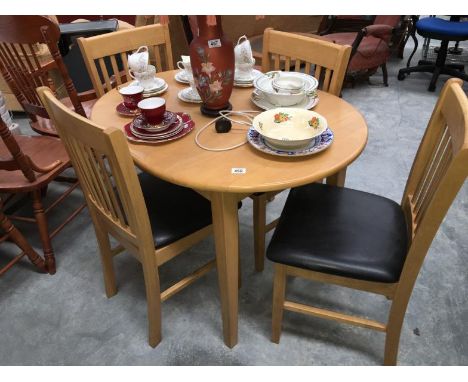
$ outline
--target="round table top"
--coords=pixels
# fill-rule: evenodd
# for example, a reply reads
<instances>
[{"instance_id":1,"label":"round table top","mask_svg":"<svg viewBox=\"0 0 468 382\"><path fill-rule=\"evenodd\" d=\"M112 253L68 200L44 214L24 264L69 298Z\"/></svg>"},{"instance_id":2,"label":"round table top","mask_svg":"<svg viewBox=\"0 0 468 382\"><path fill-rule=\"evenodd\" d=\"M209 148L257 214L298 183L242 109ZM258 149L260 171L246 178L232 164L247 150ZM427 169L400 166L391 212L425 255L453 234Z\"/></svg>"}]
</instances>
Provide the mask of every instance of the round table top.
<instances>
[{"instance_id":1,"label":"round table top","mask_svg":"<svg viewBox=\"0 0 468 382\"><path fill-rule=\"evenodd\" d=\"M177 93L186 86L175 81L174 76L178 71L168 71L156 74L169 84L169 89L162 96L166 101L166 109L175 112L182 111L189 113L196 124L193 131L180 139L157 145L129 143L131 154L138 167L151 174L170 182L202 191L209 191L239 193L248 193L281 190L313 182L331 175L346 167L358 157L366 145L368 132L366 123L362 115L352 105L340 98L319 90L319 103L313 110L325 116L334 134L334 141L328 149L314 155L299 157L282 157L270 155L259 151L247 143L233 150L218 152L204 150L195 143L195 134L212 119L201 114L199 104L186 103L178 99ZM92 109L91 120L103 127L115 127L121 129L132 120L119 115L114 108L123 100L115 88L99 99ZM200 135L199 140L203 145L213 148L222 148L232 146L245 140L248 127L244 125L234 125L229 133L217 134L213 124ZM230 100L234 110L261 110L250 101L252 88L238 88L234 87ZM246 168L245 174L232 174L232 168Z\"/></svg>"}]
</instances>

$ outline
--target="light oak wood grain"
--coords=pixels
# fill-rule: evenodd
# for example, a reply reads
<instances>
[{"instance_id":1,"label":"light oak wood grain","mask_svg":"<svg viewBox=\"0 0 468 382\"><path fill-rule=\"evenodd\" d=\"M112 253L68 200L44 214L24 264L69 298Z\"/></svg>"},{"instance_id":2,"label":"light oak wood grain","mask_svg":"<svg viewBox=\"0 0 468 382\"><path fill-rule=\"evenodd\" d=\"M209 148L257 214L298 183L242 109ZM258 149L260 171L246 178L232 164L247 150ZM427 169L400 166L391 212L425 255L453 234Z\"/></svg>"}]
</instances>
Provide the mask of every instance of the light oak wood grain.
<instances>
[{"instance_id":1,"label":"light oak wood grain","mask_svg":"<svg viewBox=\"0 0 468 382\"><path fill-rule=\"evenodd\" d=\"M215 266L214 260L203 266L164 291L160 290L158 267L186 250L212 233L212 225L207 226L172 243L156 248L149 217L142 191L128 147L127 142L121 131L112 127L101 127L71 111L58 101L48 87L39 87L38 93L50 116L54 122L61 139L67 150L78 175L94 226L100 250L106 294L109 298L117 293L117 288L113 262L113 257L125 249L142 264L147 300L148 328L148 337L150 346L155 347L161 340L161 302L183 289L198 279ZM120 243L117 247L111 249L110 235ZM234 198L234 205L237 215L237 199Z\"/></svg>"},{"instance_id":2,"label":"light oak wood grain","mask_svg":"<svg viewBox=\"0 0 468 382\"><path fill-rule=\"evenodd\" d=\"M419 148L410 173L403 196L401 206L405 214L409 240L408 250L399 281L394 283L380 283L321 273L275 263L275 273L272 321L272 341L279 342L283 309L311 315L381 331L386 333L384 365L396 365L401 330L406 310L415 282L434 237L449 208L468 175L468 100L461 86L462 81L457 79L449 79L442 90ZM361 318L292 302L285 299L285 285L287 276L299 277L383 295L392 300L386 325L366 318ZM338 176L335 184L340 185Z\"/></svg>"},{"instance_id":3,"label":"light oak wood grain","mask_svg":"<svg viewBox=\"0 0 468 382\"><path fill-rule=\"evenodd\" d=\"M174 80L175 70L157 74L169 84L169 90L161 96L166 100L167 110L188 112L196 123L194 132L178 140L158 145L154 145L127 143L133 160L143 170L167 181L194 189L211 201L222 312L224 340L227 346L232 347L237 343L238 287L238 230L237 201L255 192L280 190L313 182L338 172L354 161L361 153L367 143L367 126L363 117L353 106L336 96L323 92L319 92L320 101L315 110L326 117L336 137L330 148L319 154L310 157L294 158L276 157L259 152L248 144L242 146L234 150L222 152L212 152L201 149L194 141L195 133L211 120L199 112L199 105L184 103L177 98L177 93L185 87ZM121 97L115 88L99 99L93 109L91 119L101 126L121 128L132 120L119 116L115 110L116 105L121 102ZM246 139L247 128L235 126L229 134L216 134L213 127L204 131L199 138L203 143L211 147L226 147L242 142ZM260 110L250 100L252 89L235 88L230 100L235 110ZM234 167L244 167L248 171L242 175L233 175L230 170Z\"/></svg>"}]
</instances>

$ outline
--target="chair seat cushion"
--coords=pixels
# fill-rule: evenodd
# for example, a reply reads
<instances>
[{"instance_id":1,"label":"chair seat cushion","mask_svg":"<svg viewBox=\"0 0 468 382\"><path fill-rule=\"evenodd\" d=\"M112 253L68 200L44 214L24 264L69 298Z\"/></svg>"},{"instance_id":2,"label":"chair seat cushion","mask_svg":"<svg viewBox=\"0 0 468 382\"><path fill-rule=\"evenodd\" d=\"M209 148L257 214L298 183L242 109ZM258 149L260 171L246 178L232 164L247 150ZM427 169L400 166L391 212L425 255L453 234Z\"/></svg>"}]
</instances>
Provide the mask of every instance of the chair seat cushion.
<instances>
[{"instance_id":1,"label":"chair seat cushion","mask_svg":"<svg viewBox=\"0 0 468 382\"><path fill-rule=\"evenodd\" d=\"M211 211L211 205L209 201L193 190L170 183L145 173L140 173L139 179L147 208L155 241L156 248L161 248L197 231L211 224L212 220Z\"/></svg>"},{"instance_id":2,"label":"chair seat cushion","mask_svg":"<svg viewBox=\"0 0 468 382\"><path fill-rule=\"evenodd\" d=\"M351 59L349 63L347 71L350 72L367 69L376 68L385 63L388 59L390 55L390 50L388 45L384 40L371 36L367 36L362 39L357 51ZM327 40L341 45L352 45L358 33L353 32L346 32L344 33L335 33L323 36L322 37Z\"/></svg>"},{"instance_id":3,"label":"chair seat cushion","mask_svg":"<svg viewBox=\"0 0 468 382\"><path fill-rule=\"evenodd\" d=\"M435 17L428 17L419 20L416 24L417 32L424 37L441 40L459 41L468 39L468 22L462 22L450 21Z\"/></svg>"},{"instance_id":4,"label":"chair seat cushion","mask_svg":"<svg viewBox=\"0 0 468 382\"><path fill-rule=\"evenodd\" d=\"M407 254L407 229L402 209L397 203L389 199L360 191L318 184L312 184L291 190L278 224L267 250L267 257L274 262L324 273L364 280L390 283L398 281Z\"/></svg>"}]
</instances>

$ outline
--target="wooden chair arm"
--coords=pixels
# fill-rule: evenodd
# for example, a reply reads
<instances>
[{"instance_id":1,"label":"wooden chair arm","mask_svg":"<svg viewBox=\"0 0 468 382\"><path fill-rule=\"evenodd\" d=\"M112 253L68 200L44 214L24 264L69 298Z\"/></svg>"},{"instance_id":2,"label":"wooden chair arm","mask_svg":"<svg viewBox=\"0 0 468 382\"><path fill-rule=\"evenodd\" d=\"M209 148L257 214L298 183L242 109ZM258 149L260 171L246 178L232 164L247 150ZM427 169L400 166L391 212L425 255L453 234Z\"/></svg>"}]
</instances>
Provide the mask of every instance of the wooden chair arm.
<instances>
[{"instance_id":1,"label":"wooden chair arm","mask_svg":"<svg viewBox=\"0 0 468 382\"><path fill-rule=\"evenodd\" d=\"M382 24L374 24L366 27L362 29L358 32L356 37L352 45L352 49L350 59L354 56L358 49L360 44L364 37L371 36L378 38L388 43L391 36L394 31L394 28L388 25Z\"/></svg>"}]
</instances>

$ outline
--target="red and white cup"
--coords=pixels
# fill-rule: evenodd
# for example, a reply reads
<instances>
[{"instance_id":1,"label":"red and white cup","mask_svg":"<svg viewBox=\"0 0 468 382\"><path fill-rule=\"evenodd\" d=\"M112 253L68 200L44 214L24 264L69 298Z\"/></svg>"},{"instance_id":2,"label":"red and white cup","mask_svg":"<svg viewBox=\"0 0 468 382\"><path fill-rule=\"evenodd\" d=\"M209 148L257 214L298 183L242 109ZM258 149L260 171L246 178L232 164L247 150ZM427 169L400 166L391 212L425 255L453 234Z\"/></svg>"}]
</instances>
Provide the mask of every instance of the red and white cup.
<instances>
[{"instance_id":1,"label":"red and white cup","mask_svg":"<svg viewBox=\"0 0 468 382\"><path fill-rule=\"evenodd\" d=\"M138 104L138 108L140 109L143 116L148 124L152 125L156 125L161 123L163 119L166 108L166 104L165 99L158 97L153 97L142 100Z\"/></svg>"},{"instance_id":2,"label":"red and white cup","mask_svg":"<svg viewBox=\"0 0 468 382\"><path fill-rule=\"evenodd\" d=\"M119 89L119 93L122 95L124 104L129 110L136 110L138 107L138 103L143 99L143 95L144 89L142 86L138 86L134 85L135 86L129 86L123 87Z\"/></svg>"}]
</instances>

